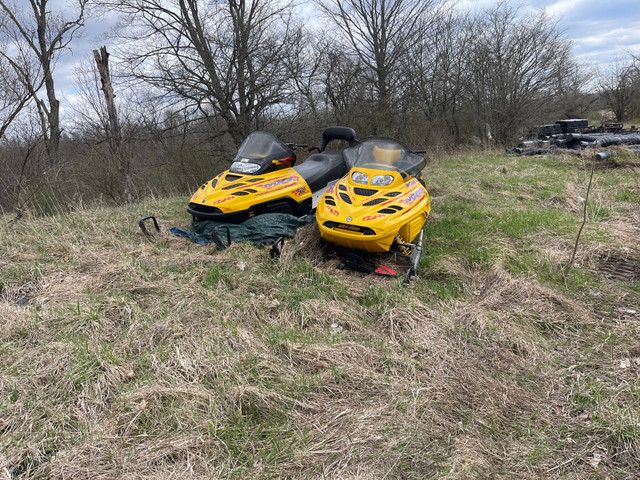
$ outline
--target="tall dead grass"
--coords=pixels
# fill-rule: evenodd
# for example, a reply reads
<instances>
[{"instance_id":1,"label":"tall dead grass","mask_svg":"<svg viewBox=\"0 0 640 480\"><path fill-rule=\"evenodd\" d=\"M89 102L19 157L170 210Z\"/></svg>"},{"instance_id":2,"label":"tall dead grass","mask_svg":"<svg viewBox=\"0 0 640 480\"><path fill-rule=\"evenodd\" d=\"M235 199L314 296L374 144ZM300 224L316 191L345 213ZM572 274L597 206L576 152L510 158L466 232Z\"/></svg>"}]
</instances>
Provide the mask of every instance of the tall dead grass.
<instances>
[{"instance_id":1,"label":"tall dead grass","mask_svg":"<svg viewBox=\"0 0 640 480\"><path fill-rule=\"evenodd\" d=\"M441 265L440 272L462 285L460 297L441 297L429 288L428 272L408 289L395 280L360 276L336 270L335 263L319 256L317 235L311 226L285 245L281 260L271 260L268 251L239 243L223 251L198 246L170 236L166 226L187 221L181 200L157 200L120 210L101 208L9 225L3 218L0 308L0 472L7 478L97 479L244 478L446 478L634 478L639 459L637 389L640 351L633 350L636 318L606 312L596 296L542 284L535 276L515 276L499 261L487 270L453 257ZM136 220L149 210L160 212L162 231L148 240L137 228ZM617 285L607 280L597 288L608 295ZM579 260L586 263L597 246L594 241ZM566 253L566 243L539 244ZM572 209L570 188L561 203ZM627 289L626 300L637 298L637 292ZM547 259L560 265L561 254Z\"/></svg>"}]
</instances>

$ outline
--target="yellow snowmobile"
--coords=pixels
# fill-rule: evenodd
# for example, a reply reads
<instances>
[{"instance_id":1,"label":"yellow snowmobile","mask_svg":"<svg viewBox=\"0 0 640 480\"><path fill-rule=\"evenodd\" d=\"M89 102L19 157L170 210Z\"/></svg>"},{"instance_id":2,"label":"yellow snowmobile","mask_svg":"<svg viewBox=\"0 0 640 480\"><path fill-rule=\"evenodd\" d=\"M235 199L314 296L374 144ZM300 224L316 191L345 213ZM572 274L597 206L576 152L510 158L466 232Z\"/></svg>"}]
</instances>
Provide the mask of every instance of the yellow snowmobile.
<instances>
[{"instance_id":1,"label":"yellow snowmobile","mask_svg":"<svg viewBox=\"0 0 640 480\"><path fill-rule=\"evenodd\" d=\"M326 241L341 247L372 252L387 252L394 249L412 258L412 267L407 274L407 280L416 272L422 248L422 228L430 212L431 204L421 173L426 163L421 151L411 151L407 146L396 140L379 137L370 137L343 151L349 173L329 189L320 199L316 212L316 216L321 236Z\"/></svg>"},{"instance_id":2,"label":"yellow snowmobile","mask_svg":"<svg viewBox=\"0 0 640 480\"><path fill-rule=\"evenodd\" d=\"M236 157L228 171L223 172L199 188L191 197L187 210L194 222L205 220L239 223L255 215L266 213L289 213L300 217L312 212L312 194L327 187L328 183L341 177L347 172L342 150L325 150L329 143L334 140L346 140L351 147L356 144L356 135L353 129L346 127L327 127L323 133L322 146L309 149L318 151L301 164L294 167L296 160L294 149L307 146L280 142L273 134L262 131L255 131L248 136L240 146Z\"/></svg>"}]
</instances>

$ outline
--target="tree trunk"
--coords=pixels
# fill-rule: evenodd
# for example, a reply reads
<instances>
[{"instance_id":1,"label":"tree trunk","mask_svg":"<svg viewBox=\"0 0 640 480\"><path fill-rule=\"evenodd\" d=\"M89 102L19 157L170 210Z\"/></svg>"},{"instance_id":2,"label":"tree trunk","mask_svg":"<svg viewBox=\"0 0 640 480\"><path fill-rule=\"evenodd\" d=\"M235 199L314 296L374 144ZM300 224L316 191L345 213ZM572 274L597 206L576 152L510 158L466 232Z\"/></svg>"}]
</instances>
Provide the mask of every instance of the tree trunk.
<instances>
[{"instance_id":1,"label":"tree trunk","mask_svg":"<svg viewBox=\"0 0 640 480\"><path fill-rule=\"evenodd\" d=\"M117 162L120 181L124 194L127 203L132 203L134 199L130 169L130 159L123 153L122 136L115 104L115 96L111 82L108 60L109 54L105 46L100 48L100 52L93 50L94 56L101 80L102 88L107 108L108 120L108 127L107 132L110 149Z\"/></svg>"},{"instance_id":2,"label":"tree trunk","mask_svg":"<svg viewBox=\"0 0 640 480\"><path fill-rule=\"evenodd\" d=\"M49 126L49 133L46 145L50 163L55 166L59 164L59 148L61 133L59 114L60 107L60 103L56 96L54 81L51 67L52 55L47 47L47 21L46 2L43 2L41 10L36 18L37 22L37 31L39 47L39 59L42 67L45 86L49 107L45 110Z\"/></svg>"}]
</instances>

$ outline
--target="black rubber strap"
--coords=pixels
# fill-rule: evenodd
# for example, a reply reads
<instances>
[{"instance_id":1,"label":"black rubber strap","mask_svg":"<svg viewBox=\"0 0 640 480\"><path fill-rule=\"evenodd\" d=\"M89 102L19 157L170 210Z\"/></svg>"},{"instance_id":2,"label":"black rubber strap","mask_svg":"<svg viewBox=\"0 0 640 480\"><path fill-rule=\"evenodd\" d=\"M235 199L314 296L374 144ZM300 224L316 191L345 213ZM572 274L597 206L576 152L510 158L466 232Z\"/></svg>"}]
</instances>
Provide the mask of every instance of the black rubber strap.
<instances>
[{"instance_id":1,"label":"black rubber strap","mask_svg":"<svg viewBox=\"0 0 640 480\"><path fill-rule=\"evenodd\" d=\"M139 220L138 224L142 231L145 235L150 236L150 234L147 230L145 224L146 221L150 219L153 220L153 221L156 231L160 231L160 228L156 219L155 216L146 216Z\"/></svg>"},{"instance_id":2,"label":"black rubber strap","mask_svg":"<svg viewBox=\"0 0 640 480\"><path fill-rule=\"evenodd\" d=\"M212 237L214 232L217 238L220 243L221 244L216 244L219 246L227 247L231 246L231 239L230 230L228 226L224 225L219 225L221 226L216 227L212 235ZM224 245L220 239L220 230L226 230L227 244L226 246Z\"/></svg>"},{"instance_id":3,"label":"black rubber strap","mask_svg":"<svg viewBox=\"0 0 640 480\"><path fill-rule=\"evenodd\" d=\"M270 255L272 259L273 258L279 257L281 253L281 249L284 244L284 237L279 237L279 238L275 240L271 247Z\"/></svg>"}]
</instances>

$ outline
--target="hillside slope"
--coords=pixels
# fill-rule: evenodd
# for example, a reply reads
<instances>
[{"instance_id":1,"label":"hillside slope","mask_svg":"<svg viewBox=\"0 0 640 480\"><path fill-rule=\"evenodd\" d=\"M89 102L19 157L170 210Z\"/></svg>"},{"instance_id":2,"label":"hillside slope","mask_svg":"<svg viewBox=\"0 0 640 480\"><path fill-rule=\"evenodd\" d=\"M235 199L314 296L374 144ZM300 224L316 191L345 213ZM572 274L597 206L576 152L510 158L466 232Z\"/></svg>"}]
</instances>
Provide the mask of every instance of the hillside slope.
<instances>
[{"instance_id":1,"label":"hillside slope","mask_svg":"<svg viewBox=\"0 0 640 480\"><path fill-rule=\"evenodd\" d=\"M640 469L640 336L640 179L633 168L597 170L575 267L565 279L562 274L580 224L589 168L588 158L508 158L501 154L467 153L428 164L424 177L434 200L432 214L425 227L425 251L418 279L405 289L399 281L336 270L336 261L319 256L315 226L308 227L287 244L281 260L270 259L269 251L238 243L221 252L172 237L167 227L188 225L184 198L156 199L132 207L83 209L68 215L11 222L9 214L0 219L0 478L112 479L117 478L421 478L636 478ZM137 228L137 218L150 213L157 214L163 229L149 241Z\"/></svg>"}]
</instances>

